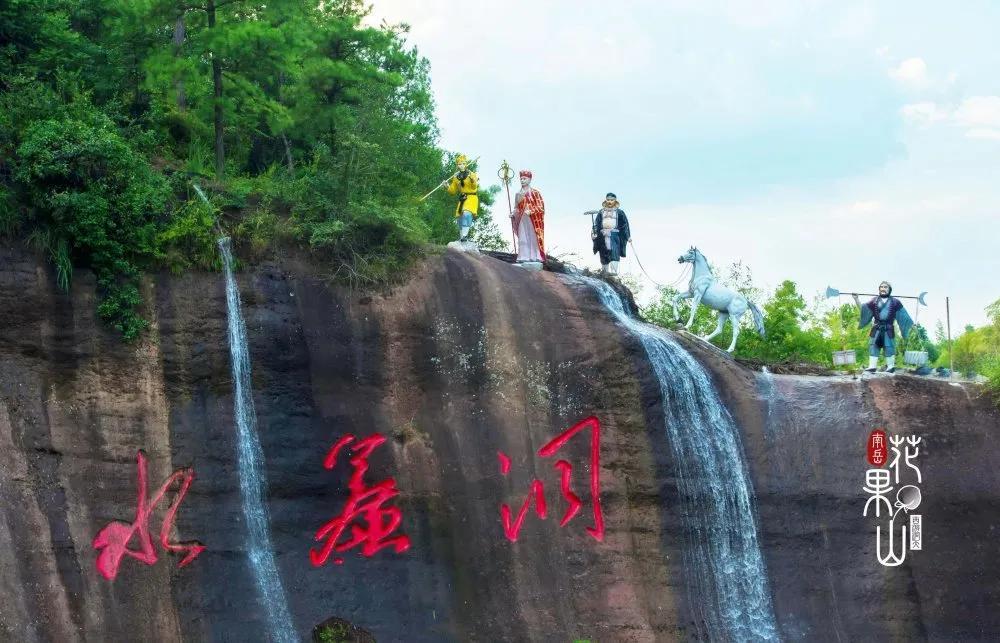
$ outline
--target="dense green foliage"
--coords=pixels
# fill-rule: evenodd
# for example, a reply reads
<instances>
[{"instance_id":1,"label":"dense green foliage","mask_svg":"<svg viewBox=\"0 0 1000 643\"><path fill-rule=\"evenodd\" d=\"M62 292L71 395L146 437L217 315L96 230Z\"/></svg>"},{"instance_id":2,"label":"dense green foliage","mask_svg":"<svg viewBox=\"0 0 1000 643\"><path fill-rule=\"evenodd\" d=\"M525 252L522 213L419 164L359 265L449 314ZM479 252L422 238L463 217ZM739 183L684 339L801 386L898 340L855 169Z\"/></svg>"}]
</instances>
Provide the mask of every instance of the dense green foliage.
<instances>
[{"instance_id":1,"label":"dense green foliage","mask_svg":"<svg viewBox=\"0 0 1000 643\"><path fill-rule=\"evenodd\" d=\"M47 247L56 264L59 281L64 286L68 285L70 256L78 256L94 269L105 296L99 307L100 316L112 322L127 338L135 337L145 324L133 311L139 302L139 262L155 254L156 216L163 211L168 195L167 182L151 170L149 164L107 123L92 124L69 118L34 121L25 131L17 151L18 162L14 172L14 183L34 207L26 213L26 222L34 225L36 236L43 235Z\"/></svg>"},{"instance_id":2,"label":"dense green foliage","mask_svg":"<svg viewBox=\"0 0 1000 643\"><path fill-rule=\"evenodd\" d=\"M955 371L969 375L979 374L987 378L989 386L1000 403L1000 298L985 309L990 323L977 329L970 325L965 327L964 331L953 340L950 350L944 337L946 332L940 328L936 333L942 347L941 354L937 361L939 365L948 366L953 363Z\"/></svg>"},{"instance_id":3,"label":"dense green foliage","mask_svg":"<svg viewBox=\"0 0 1000 643\"><path fill-rule=\"evenodd\" d=\"M439 149L427 61L405 43L405 27L364 25L367 8L355 0L311 4L292 1L205 0L199 6L176 0L6 0L0 7L0 231L29 238L52 258L60 285L68 288L73 266L93 268L101 291L100 314L130 339L142 330L139 280L144 271L166 266L176 271L216 265L215 241L220 228L232 237L241 256L252 257L286 244L306 248L330 264L330 275L359 284L375 284L400 276L427 245L455 239L454 201L442 190L423 203L417 199L451 172L451 157ZM478 238L489 248L506 244L488 213L495 191L482 190ZM195 183L207 194L207 202L196 196Z\"/></svg>"},{"instance_id":4,"label":"dense green foliage","mask_svg":"<svg viewBox=\"0 0 1000 643\"><path fill-rule=\"evenodd\" d=\"M819 300L809 303L800 295L794 282L784 280L769 297L753 286L751 273L743 264L735 264L719 278L720 282L740 292L760 305L764 314L766 335L763 339L755 332L749 312L745 315L736 351L737 357L773 364L803 362L832 367L833 351L854 350L861 366L867 361L869 328L858 329L860 310L851 302L826 311ZM955 370L967 374L977 372L990 377L1000 392L1000 300L987 308L994 324L980 329L969 329L954 342ZM908 350L927 351L929 365L948 367L949 357L944 330L939 330L932 342L925 328L918 323L913 328L908 339L897 338L897 349L902 366L902 355ZM676 326L671 303L678 290L671 288L662 288L657 299L642 311L649 321L671 328ZM704 336L714 330L717 318L715 312L701 305L696 313L691 331ZM732 337L731 326L727 323L722 333L711 340L717 346L727 349ZM680 305L681 324L686 323L690 310L690 301Z\"/></svg>"}]
</instances>

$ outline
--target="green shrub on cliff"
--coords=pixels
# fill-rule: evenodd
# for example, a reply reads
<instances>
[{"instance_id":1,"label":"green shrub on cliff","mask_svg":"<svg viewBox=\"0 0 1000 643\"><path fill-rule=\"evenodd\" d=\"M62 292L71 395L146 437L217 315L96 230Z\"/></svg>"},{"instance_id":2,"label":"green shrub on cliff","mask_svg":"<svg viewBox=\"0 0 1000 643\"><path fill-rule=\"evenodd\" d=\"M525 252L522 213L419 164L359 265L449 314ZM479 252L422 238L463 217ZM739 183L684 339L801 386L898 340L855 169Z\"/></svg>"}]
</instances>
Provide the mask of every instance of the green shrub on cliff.
<instances>
[{"instance_id":1,"label":"green shrub on cliff","mask_svg":"<svg viewBox=\"0 0 1000 643\"><path fill-rule=\"evenodd\" d=\"M798 292L795 282L786 279L776 290L774 294L762 307L765 320L766 335L763 339L755 332L741 333L741 343L746 338L742 350L746 356L768 362L809 362L827 365L831 363L831 343L824 333L821 322L808 307L805 300Z\"/></svg>"},{"instance_id":2,"label":"green shrub on cliff","mask_svg":"<svg viewBox=\"0 0 1000 643\"><path fill-rule=\"evenodd\" d=\"M405 25L366 26L367 6L355 0L314 3L236 0L198 5L167 0L14 0L0 5L0 234L29 239L52 259L60 285L68 287L73 266L95 270L101 292L100 314L130 339L142 330L139 280L143 271L165 267L175 271L218 265L214 240L221 225L242 257L263 256L279 244L296 244L329 263L329 275L365 285L401 278L427 245L455 239L454 200L441 191L423 203L416 199L450 173L450 158L440 149L427 61L405 42ZM487 248L507 245L488 213L493 193L484 188L477 237ZM208 205L191 192L193 180L210 196Z\"/></svg>"},{"instance_id":3,"label":"green shrub on cliff","mask_svg":"<svg viewBox=\"0 0 1000 643\"><path fill-rule=\"evenodd\" d=\"M982 372L988 379L988 385L998 405L1000 405L1000 299L998 299L985 308L991 322L988 333L990 349L988 355L984 356L981 368Z\"/></svg>"},{"instance_id":4,"label":"green shrub on cliff","mask_svg":"<svg viewBox=\"0 0 1000 643\"><path fill-rule=\"evenodd\" d=\"M986 386L1000 405L1000 298L985 308L990 324L977 328L970 325L952 342L951 349L945 348L937 361L937 365L947 367L953 363L956 372L968 375L981 375L987 378ZM942 334L942 343L946 342Z\"/></svg>"},{"instance_id":5,"label":"green shrub on cliff","mask_svg":"<svg viewBox=\"0 0 1000 643\"><path fill-rule=\"evenodd\" d=\"M218 261L216 246L217 233L215 228L216 216L215 210L196 197L177 205L156 236L157 261L176 274L192 268L209 269L215 267Z\"/></svg>"},{"instance_id":6,"label":"green shrub on cliff","mask_svg":"<svg viewBox=\"0 0 1000 643\"><path fill-rule=\"evenodd\" d=\"M89 122L72 118L54 119L34 122L26 130L17 151L19 161L14 174L14 184L31 206L25 210L23 223L44 232L45 246L55 262L63 285L68 285L68 263L81 262L94 270L100 292L99 314L121 332L126 339L134 338L145 327L145 321L136 313L140 301L138 283L143 267L156 255L157 221L164 215L169 195L167 183L132 146L121 137L110 122L96 113Z\"/></svg>"},{"instance_id":7,"label":"green shrub on cliff","mask_svg":"<svg viewBox=\"0 0 1000 643\"><path fill-rule=\"evenodd\" d=\"M987 387L992 395L998 406L1000 406L1000 354L994 354L984 358L981 367L981 372L987 379Z\"/></svg>"}]
</instances>

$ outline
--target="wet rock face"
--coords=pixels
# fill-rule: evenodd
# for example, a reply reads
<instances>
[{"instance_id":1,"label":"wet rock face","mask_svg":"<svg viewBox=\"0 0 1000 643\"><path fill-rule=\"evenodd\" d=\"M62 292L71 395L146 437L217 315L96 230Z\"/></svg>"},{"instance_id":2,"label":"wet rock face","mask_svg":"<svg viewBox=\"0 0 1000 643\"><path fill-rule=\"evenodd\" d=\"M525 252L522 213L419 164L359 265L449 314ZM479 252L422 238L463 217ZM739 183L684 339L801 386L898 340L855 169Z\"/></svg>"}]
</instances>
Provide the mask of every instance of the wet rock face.
<instances>
[{"instance_id":1,"label":"wet rock face","mask_svg":"<svg viewBox=\"0 0 1000 643\"><path fill-rule=\"evenodd\" d=\"M992 536L1000 527L1000 450L995 439L1000 423L1000 413L978 386L948 383L904 375L859 380L802 376L771 376L753 373L725 361L711 359L702 347L690 345L712 369L744 431L744 444L756 488L762 542L766 552L776 611L784 636L790 639L830 640L991 640L1000 635L1000 613L980 606L997 604L1000 594L1000 546ZM908 483L919 487L923 498L916 512L923 517L923 550L909 552L900 566L886 567L877 562L875 524L882 524L882 556L887 552L887 520L862 515L869 494L865 492L867 437L877 427L892 435L920 437L919 454L912 462L920 469L921 481L917 484L914 471L901 464L901 483L886 495L895 503L898 488Z\"/></svg>"},{"instance_id":2,"label":"wet rock face","mask_svg":"<svg viewBox=\"0 0 1000 643\"><path fill-rule=\"evenodd\" d=\"M327 287L310 266L292 261L261 266L238 276L252 357L255 400L267 470L272 540L296 627L305 640L319 623L341 618L382 640L530 640L574 638L610 639L625 631L636 640L653 640L679 631L667 538L661 531L659 490L663 480L651 456L633 354L599 306L550 273L530 273L487 257L449 254L430 262L413 282L386 295L357 293ZM0 579L13 601L0 603L0 640L265 640L268 625L248 563L239 487L223 282L219 274L156 277L146 285L152 328L140 344L124 346L94 318L93 281L78 273L71 294L59 294L44 263L16 249L5 249L0 271L3 335L0 344L0 439L3 443ZM345 433L364 438L377 432L388 440L371 455L367 483L395 479L402 525L413 546L401 555L387 548L366 559L357 548L337 555L345 562L314 568L309 557L316 531L343 509L352 468L343 457L331 471L322 466L327 451ZM153 566L125 557L113 582L97 574L92 538L109 521L131 522L136 508L136 451L148 455L150 493L174 471L189 466L197 474L177 513L172 541L198 540L208 548L183 569L158 543L165 505L149 521L158 560ZM602 421L602 485L606 530L602 544L586 533L594 521L588 487L588 439L572 439L558 454L574 466L573 488L585 505L563 529L559 471L536 451L563 430L594 413ZM499 505L508 503L516 516L534 479L543 481L549 508L546 521L529 512L514 543L504 537ZM500 473L499 451L511 458L508 476Z\"/></svg>"},{"instance_id":3,"label":"wet rock face","mask_svg":"<svg viewBox=\"0 0 1000 643\"><path fill-rule=\"evenodd\" d=\"M640 345L617 326L590 291L550 272L530 273L487 256L449 253L429 261L412 281L386 294L358 293L327 286L315 268L294 258L257 267L238 276L250 345L255 401L268 476L272 541L295 625L303 641L322 623L345 623L382 641L668 640L695 637L699 629L681 565L685 538L677 514L676 466L656 416L659 389ZM95 318L93 278L78 272L71 293L60 293L42 260L18 248L0 248L0 587L0 640L266 640L268 624L250 569L241 506L222 275L160 275L145 284L151 329L139 343L125 346ZM767 380L691 345L711 371L743 437L778 626L784 639L995 638L1000 635L996 537L1000 418L974 391L900 377L862 384L780 376ZM899 568L884 568L874 560L874 523L863 517L864 439L874 426L923 436L925 545ZM352 469L344 456L328 471L322 461L333 443L348 433L360 439L376 433L388 438L370 457L367 484L394 478L409 552L383 550L366 559L356 547L315 568L308 558L316 530L343 510ZM152 566L126 556L112 582L98 574L91 540L110 521L132 522L136 507L136 451L147 453L150 494L175 471L190 466L196 475L176 514L170 541L198 540L208 548L185 567L158 543L167 502L155 509L149 525L157 559ZM574 437L553 459L537 455L542 445L589 414L601 420L601 496L606 532L599 543L585 529L593 525L588 440ZM535 478L544 483L548 517L529 511L515 543L505 538L499 505L507 502L516 517ZM570 462L582 509L564 528L558 457ZM498 451L510 458L509 473L501 474Z\"/></svg>"}]
</instances>

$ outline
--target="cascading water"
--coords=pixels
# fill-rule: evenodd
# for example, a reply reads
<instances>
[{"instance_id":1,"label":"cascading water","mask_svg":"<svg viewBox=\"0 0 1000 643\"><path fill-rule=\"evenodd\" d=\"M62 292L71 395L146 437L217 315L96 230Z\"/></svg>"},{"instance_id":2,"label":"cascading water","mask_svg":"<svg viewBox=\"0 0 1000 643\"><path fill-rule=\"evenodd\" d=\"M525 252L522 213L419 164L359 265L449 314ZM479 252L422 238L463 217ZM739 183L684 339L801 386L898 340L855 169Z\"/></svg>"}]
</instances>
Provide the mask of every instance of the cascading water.
<instances>
[{"instance_id":1,"label":"cascading water","mask_svg":"<svg viewBox=\"0 0 1000 643\"><path fill-rule=\"evenodd\" d=\"M619 295L605 282L590 278L582 278L596 290L605 307L642 342L658 381L662 398L664 425L674 458L683 520L687 537L684 555L685 568L693 609L698 610L711 640L760 641L779 641L765 568L757 536L753 503L754 493L746 468L741 441L732 418L721 402L705 369L664 330L635 320L625 309Z\"/></svg>"},{"instance_id":2,"label":"cascading water","mask_svg":"<svg viewBox=\"0 0 1000 643\"><path fill-rule=\"evenodd\" d=\"M775 404L777 393L773 374L768 370L766 366L762 366L761 373L757 375L758 389L759 393L767 402L766 410L767 408L766 422L764 423L766 435L770 436L773 431Z\"/></svg>"},{"instance_id":3,"label":"cascading water","mask_svg":"<svg viewBox=\"0 0 1000 643\"><path fill-rule=\"evenodd\" d=\"M247 343L246 329L241 310L240 298L232 268L232 257L228 237L217 240L224 262L228 319L228 331L234 389L234 412L238 437L238 463L243 512L247 528L247 547L258 590L266 611L272 640L282 642L298 641L271 545L268 514L264 500L267 486L263 468L263 452L257 431L257 420L252 394L250 360Z\"/></svg>"}]
</instances>

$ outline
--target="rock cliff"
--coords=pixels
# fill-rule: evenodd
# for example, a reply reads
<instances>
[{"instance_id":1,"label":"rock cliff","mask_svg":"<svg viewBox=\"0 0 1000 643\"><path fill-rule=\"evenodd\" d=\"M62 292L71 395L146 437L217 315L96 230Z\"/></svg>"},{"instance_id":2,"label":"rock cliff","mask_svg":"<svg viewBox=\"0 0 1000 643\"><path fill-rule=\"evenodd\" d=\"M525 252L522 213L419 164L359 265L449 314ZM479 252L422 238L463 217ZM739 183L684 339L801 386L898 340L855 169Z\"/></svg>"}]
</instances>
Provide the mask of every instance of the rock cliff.
<instances>
[{"instance_id":1,"label":"rock cliff","mask_svg":"<svg viewBox=\"0 0 1000 643\"><path fill-rule=\"evenodd\" d=\"M320 269L294 257L253 266L237 275L252 364L253 392L267 477L271 540L294 625L302 640L327 619L342 619L384 641L658 641L707 637L703 612L691 587L701 573L684 556L699 536L682 527L679 466L662 426L663 393L642 343L611 315L588 284L553 272L530 273L490 257L449 252L429 259L408 283L381 294L328 286ZM78 271L70 293L60 292L44 260L18 247L0 248L0 535L0 639L16 641L267 641L269 626L249 564L237 463L225 289L221 274L156 275L144 285L150 329L137 344L125 345L94 316L94 278ZM1000 414L977 388L898 376L863 381L755 374L690 338L675 337L705 366L737 429L753 494L753 508L778 637L787 640L986 640L1000 637L997 523L1000 518ZM865 440L873 428L919 437L924 545L897 567L883 567L875 559L875 522L864 516ZM352 470L346 456L324 469L329 448L347 433L360 439L376 433L388 439L371 453L366 484L393 478L400 494L385 505L399 507L410 550L383 549L367 558L355 547L316 567L309 561L316 531L344 509ZM157 506L149 523L157 559L153 565L125 556L113 581L98 573L93 538L110 521L133 522L137 505L137 453L147 454L150 495L175 471L191 468L196 476L177 510L169 542L197 540L207 548L185 567L158 542L169 499ZM595 524L589 433L580 433L548 459L537 453L547 442L589 415L600 420L600 493L604 530L601 542L586 530ZM547 519L528 511L515 542L506 538L499 507L506 502L516 518L535 479L544 483ZM564 527L559 524L567 505L556 460L566 460L583 507ZM505 475L498 452L510 459Z\"/></svg>"}]
</instances>

